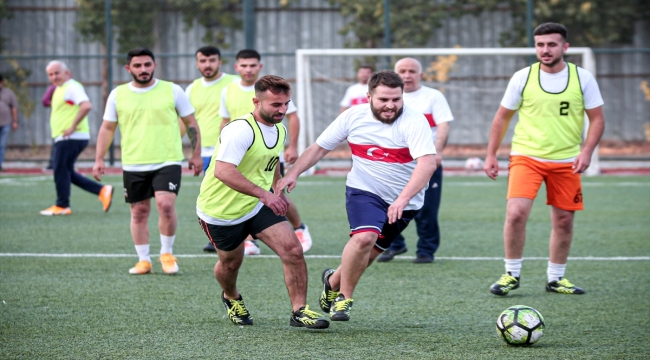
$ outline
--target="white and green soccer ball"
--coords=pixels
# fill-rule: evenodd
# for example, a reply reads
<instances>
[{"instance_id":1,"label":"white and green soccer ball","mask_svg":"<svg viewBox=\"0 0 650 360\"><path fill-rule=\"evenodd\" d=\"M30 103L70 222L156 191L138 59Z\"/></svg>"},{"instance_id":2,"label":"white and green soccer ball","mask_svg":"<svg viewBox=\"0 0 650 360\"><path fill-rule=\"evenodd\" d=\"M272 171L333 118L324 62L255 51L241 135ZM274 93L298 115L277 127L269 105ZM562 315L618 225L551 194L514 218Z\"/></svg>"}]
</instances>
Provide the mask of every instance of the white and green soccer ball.
<instances>
[{"instance_id":1,"label":"white and green soccer ball","mask_svg":"<svg viewBox=\"0 0 650 360\"><path fill-rule=\"evenodd\" d=\"M496 329L499 336L502 339L509 345L520 346L532 345L542 338L545 326L543 317L538 311L531 307L523 305L516 305L504 310L499 316L496 323Z\"/></svg>"}]
</instances>

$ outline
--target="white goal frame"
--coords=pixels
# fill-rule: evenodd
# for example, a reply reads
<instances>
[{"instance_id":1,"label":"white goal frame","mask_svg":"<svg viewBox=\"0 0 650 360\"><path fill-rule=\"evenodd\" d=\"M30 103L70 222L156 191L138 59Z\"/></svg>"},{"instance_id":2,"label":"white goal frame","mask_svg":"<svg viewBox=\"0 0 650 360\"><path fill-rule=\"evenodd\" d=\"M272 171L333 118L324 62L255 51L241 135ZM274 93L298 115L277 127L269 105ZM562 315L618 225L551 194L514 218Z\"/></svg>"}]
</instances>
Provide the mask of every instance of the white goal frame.
<instances>
[{"instance_id":1,"label":"white goal frame","mask_svg":"<svg viewBox=\"0 0 650 360\"><path fill-rule=\"evenodd\" d=\"M296 98L299 118L304 120L305 126L299 135L299 154L304 151L307 144L311 144L315 141L314 126L313 102L311 90L310 58L322 56L398 56L451 55L473 56L520 55L536 55L535 48L391 48L380 48L376 49L296 49ZM583 47L568 48L567 55L580 55L582 59L582 67L596 76L596 66L594 53L591 48ZM592 176L600 173L600 167L598 153L598 147L593 152L591 166L586 170L586 175ZM589 126L588 119L585 112L585 122L583 135L585 139Z\"/></svg>"}]
</instances>

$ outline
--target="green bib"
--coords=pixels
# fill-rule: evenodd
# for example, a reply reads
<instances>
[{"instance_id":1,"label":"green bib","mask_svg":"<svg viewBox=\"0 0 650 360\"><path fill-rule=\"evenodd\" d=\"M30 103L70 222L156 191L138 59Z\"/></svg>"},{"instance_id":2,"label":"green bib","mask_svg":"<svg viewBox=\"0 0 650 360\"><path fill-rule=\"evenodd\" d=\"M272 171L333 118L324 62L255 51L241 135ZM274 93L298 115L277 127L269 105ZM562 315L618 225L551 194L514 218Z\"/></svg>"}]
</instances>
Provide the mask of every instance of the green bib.
<instances>
[{"instance_id":1,"label":"green bib","mask_svg":"<svg viewBox=\"0 0 650 360\"><path fill-rule=\"evenodd\" d=\"M195 117L200 128L202 146L206 147L213 146L217 143L219 136L222 118L219 114L219 110L222 90L234 80L236 76L228 74L223 74L219 81L207 87L203 84L203 79L201 78L195 80L192 85L189 98L191 103L195 109Z\"/></svg>"},{"instance_id":2,"label":"green bib","mask_svg":"<svg viewBox=\"0 0 650 360\"><path fill-rule=\"evenodd\" d=\"M576 65L568 62L568 80L566 88L560 93L549 93L542 88L540 82L540 63L531 65L527 81L522 94L522 101L519 111L519 120L516 126L512 143L512 152L544 159L557 160L572 158L579 154L584 122L584 107L583 96Z\"/></svg>"},{"instance_id":3,"label":"green bib","mask_svg":"<svg viewBox=\"0 0 650 360\"><path fill-rule=\"evenodd\" d=\"M130 90L128 83L117 87L116 106L121 136L122 164L127 165L134 165L157 164L167 162L178 162L183 160L182 143L175 104L172 83L166 81L158 80L154 88L144 93L136 93Z\"/></svg>"},{"instance_id":4,"label":"green bib","mask_svg":"<svg viewBox=\"0 0 650 360\"><path fill-rule=\"evenodd\" d=\"M227 85L226 96L227 102L225 105L231 117L229 118L232 120L240 118L254 111L255 107L252 100L255 96L255 91L243 91L237 82Z\"/></svg>"},{"instance_id":5,"label":"green bib","mask_svg":"<svg viewBox=\"0 0 650 360\"><path fill-rule=\"evenodd\" d=\"M81 84L74 80L70 80L63 85L56 88L52 96L51 105L51 114L50 118L51 134L53 139L62 135L64 131L72 126L74 120L80 109L79 105L71 104L67 103L64 99L64 96L68 88L73 82L83 87ZM88 117L86 115L76 127L75 132L89 133Z\"/></svg>"},{"instance_id":6,"label":"green bib","mask_svg":"<svg viewBox=\"0 0 650 360\"><path fill-rule=\"evenodd\" d=\"M232 220L240 218L251 212L259 204L259 199L236 191L226 185L214 176L214 172L218 150L221 143L218 142L209 166L200 188L200 193L197 200L197 208L205 214L211 217L224 220ZM252 113L234 121L246 121L252 128L255 138L237 168L246 178L254 184L264 189L270 189L272 185L276 167L279 161L279 153L283 150L286 137L285 127L277 124L278 136L274 146L270 148L265 144L259 124L255 120Z\"/></svg>"}]
</instances>

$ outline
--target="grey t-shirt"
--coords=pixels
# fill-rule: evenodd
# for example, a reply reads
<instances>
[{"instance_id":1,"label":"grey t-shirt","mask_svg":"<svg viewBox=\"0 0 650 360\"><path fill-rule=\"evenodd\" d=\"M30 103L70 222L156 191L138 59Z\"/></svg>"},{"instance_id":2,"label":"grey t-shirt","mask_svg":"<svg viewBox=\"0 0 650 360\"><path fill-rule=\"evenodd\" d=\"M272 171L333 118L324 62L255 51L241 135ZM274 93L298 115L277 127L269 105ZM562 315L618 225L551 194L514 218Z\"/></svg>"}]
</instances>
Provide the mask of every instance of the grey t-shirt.
<instances>
[{"instance_id":1,"label":"grey t-shirt","mask_svg":"<svg viewBox=\"0 0 650 360\"><path fill-rule=\"evenodd\" d=\"M11 123L13 119L12 114L12 109L18 107L18 102L16 97L13 91L4 86L0 90L0 126L5 126Z\"/></svg>"}]
</instances>

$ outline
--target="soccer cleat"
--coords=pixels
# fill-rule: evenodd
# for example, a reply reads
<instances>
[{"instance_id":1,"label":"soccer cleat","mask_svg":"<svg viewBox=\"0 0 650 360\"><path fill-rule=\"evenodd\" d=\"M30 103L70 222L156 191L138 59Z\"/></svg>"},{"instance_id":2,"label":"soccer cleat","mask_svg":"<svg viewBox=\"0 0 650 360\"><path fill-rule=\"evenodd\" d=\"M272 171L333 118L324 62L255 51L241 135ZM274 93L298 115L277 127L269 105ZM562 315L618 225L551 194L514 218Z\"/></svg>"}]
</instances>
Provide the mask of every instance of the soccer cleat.
<instances>
[{"instance_id":1,"label":"soccer cleat","mask_svg":"<svg viewBox=\"0 0 650 360\"><path fill-rule=\"evenodd\" d=\"M325 320L322 315L316 312L309 310L309 307L307 305L292 313L290 321L290 326L299 327L304 327L312 329L324 329L329 327L329 321Z\"/></svg>"},{"instance_id":2,"label":"soccer cleat","mask_svg":"<svg viewBox=\"0 0 650 360\"><path fill-rule=\"evenodd\" d=\"M260 255L260 249L255 242L256 241L250 240L245 240L244 245L244 255Z\"/></svg>"},{"instance_id":3,"label":"soccer cleat","mask_svg":"<svg viewBox=\"0 0 650 360\"><path fill-rule=\"evenodd\" d=\"M233 300L225 299L223 291L221 298L227 311L229 319L236 325L253 325L253 319L246 307L243 300L241 293L238 299Z\"/></svg>"},{"instance_id":4,"label":"soccer cleat","mask_svg":"<svg viewBox=\"0 0 650 360\"><path fill-rule=\"evenodd\" d=\"M348 321L350 317L350 313L353 303L353 299L345 299L344 294L339 294L336 299L332 303L332 305L329 313L331 321Z\"/></svg>"},{"instance_id":5,"label":"soccer cleat","mask_svg":"<svg viewBox=\"0 0 650 360\"><path fill-rule=\"evenodd\" d=\"M214 246L211 242L208 242L203 248L204 251L209 252L216 252L216 250Z\"/></svg>"},{"instance_id":6,"label":"soccer cleat","mask_svg":"<svg viewBox=\"0 0 650 360\"><path fill-rule=\"evenodd\" d=\"M388 249L383 252L379 257L376 258L377 262L388 262L392 260L396 256L407 252L407 248L405 247L403 248L398 250Z\"/></svg>"},{"instance_id":7,"label":"soccer cleat","mask_svg":"<svg viewBox=\"0 0 650 360\"><path fill-rule=\"evenodd\" d=\"M46 216L72 215L72 210L68 207L65 208L54 205L44 210L40 211L40 214Z\"/></svg>"},{"instance_id":8,"label":"soccer cleat","mask_svg":"<svg viewBox=\"0 0 650 360\"><path fill-rule=\"evenodd\" d=\"M546 292L554 292L564 294L583 294L586 292L581 288L576 286L563 277L558 281L554 281L547 283L546 288Z\"/></svg>"},{"instance_id":9,"label":"soccer cleat","mask_svg":"<svg viewBox=\"0 0 650 360\"><path fill-rule=\"evenodd\" d=\"M175 274L178 272L179 268L177 264L177 258L172 255L171 253L160 254L159 261L161 262L162 266L162 270L167 274Z\"/></svg>"},{"instance_id":10,"label":"soccer cleat","mask_svg":"<svg viewBox=\"0 0 650 360\"><path fill-rule=\"evenodd\" d=\"M490 292L495 295L504 296L508 294L510 290L518 289L519 285L519 277L513 277L509 273L501 276L499 280L490 287Z\"/></svg>"},{"instance_id":11,"label":"soccer cleat","mask_svg":"<svg viewBox=\"0 0 650 360\"><path fill-rule=\"evenodd\" d=\"M328 268L323 271L322 276L323 290L320 296L319 300L320 308L325 312L329 314L332 302L335 300L339 293L338 291L333 291L329 283L329 278L335 271L335 269Z\"/></svg>"},{"instance_id":12,"label":"soccer cleat","mask_svg":"<svg viewBox=\"0 0 650 360\"><path fill-rule=\"evenodd\" d=\"M301 244L303 251L303 253L309 251L312 245L312 239L307 226L303 224L302 223L300 228L294 229L294 231Z\"/></svg>"},{"instance_id":13,"label":"soccer cleat","mask_svg":"<svg viewBox=\"0 0 650 360\"><path fill-rule=\"evenodd\" d=\"M112 201L114 189L112 185L106 185L102 187L98 196L99 201L102 203L103 211L106 212L110 209Z\"/></svg>"},{"instance_id":14,"label":"soccer cleat","mask_svg":"<svg viewBox=\"0 0 650 360\"><path fill-rule=\"evenodd\" d=\"M130 274L136 275L140 275L150 273L152 272L152 263L146 260L141 260L132 268L129 271Z\"/></svg>"}]
</instances>

